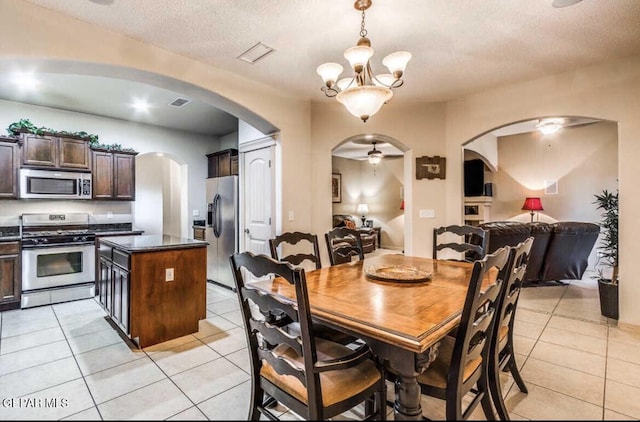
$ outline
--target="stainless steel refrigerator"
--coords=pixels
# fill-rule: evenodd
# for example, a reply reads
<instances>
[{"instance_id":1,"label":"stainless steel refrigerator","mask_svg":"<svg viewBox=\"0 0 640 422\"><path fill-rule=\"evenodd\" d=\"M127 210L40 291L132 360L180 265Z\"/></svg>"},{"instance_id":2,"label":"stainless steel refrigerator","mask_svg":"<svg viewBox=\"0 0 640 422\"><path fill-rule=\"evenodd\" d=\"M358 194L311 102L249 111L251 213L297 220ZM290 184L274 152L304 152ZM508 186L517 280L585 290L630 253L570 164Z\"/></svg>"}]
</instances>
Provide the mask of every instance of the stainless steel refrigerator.
<instances>
[{"instance_id":1,"label":"stainless steel refrigerator","mask_svg":"<svg viewBox=\"0 0 640 422\"><path fill-rule=\"evenodd\" d=\"M205 231L205 240L209 243L207 247L207 279L235 290L235 285L230 264L230 255L238 251L238 176L230 176L206 179L207 223Z\"/></svg>"}]
</instances>

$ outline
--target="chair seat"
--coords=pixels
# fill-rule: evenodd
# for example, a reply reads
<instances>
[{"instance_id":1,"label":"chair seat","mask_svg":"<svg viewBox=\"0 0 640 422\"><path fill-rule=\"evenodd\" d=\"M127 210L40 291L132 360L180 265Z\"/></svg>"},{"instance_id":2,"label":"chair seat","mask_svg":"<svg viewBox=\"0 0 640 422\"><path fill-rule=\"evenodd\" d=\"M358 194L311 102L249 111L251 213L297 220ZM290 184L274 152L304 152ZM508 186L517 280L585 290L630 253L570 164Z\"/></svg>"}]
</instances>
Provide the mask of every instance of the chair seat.
<instances>
[{"instance_id":1,"label":"chair seat","mask_svg":"<svg viewBox=\"0 0 640 422\"><path fill-rule=\"evenodd\" d=\"M418 378L418 383L442 389L445 389L447 385L447 378L451 363L451 359L455 342L455 338L447 336L441 342L438 350L438 355L435 361L430 364L426 371L421 374ZM463 380L466 381L480 366L482 362L482 357L479 357L471 361L466 364L463 374Z\"/></svg>"},{"instance_id":2,"label":"chair seat","mask_svg":"<svg viewBox=\"0 0 640 422\"><path fill-rule=\"evenodd\" d=\"M324 405L329 406L356 395L369 388L381 379L380 373L372 360L365 360L360 364L351 368L324 372L320 373L320 380ZM287 392L307 405L307 394L306 387L295 377L288 375L280 375L263 359L260 375L281 389ZM325 340L316 338L316 345L319 362L339 358L352 354L352 350L340 344ZM301 357L296 354L292 349L282 343L271 352L277 356L286 359L296 367L304 370L304 364Z\"/></svg>"}]
</instances>

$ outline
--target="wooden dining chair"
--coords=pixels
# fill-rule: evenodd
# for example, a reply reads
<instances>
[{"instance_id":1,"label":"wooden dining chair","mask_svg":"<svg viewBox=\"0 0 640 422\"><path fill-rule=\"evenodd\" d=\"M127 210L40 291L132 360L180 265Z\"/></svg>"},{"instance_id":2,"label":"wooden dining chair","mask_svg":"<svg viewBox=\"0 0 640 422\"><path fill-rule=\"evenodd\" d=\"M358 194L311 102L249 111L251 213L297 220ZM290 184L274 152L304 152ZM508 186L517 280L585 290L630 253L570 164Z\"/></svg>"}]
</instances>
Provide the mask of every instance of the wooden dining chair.
<instances>
[{"instance_id":1,"label":"wooden dining chair","mask_svg":"<svg viewBox=\"0 0 640 422\"><path fill-rule=\"evenodd\" d=\"M297 232L286 232L269 240L271 257L276 260L288 262L297 267L301 267L305 262L309 262L315 266L315 269L321 269L321 260L319 252L319 247L317 235L309 233ZM315 335L319 337L343 344L352 344L363 341L355 337L331 328L323 324L317 323L313 325ZM310 250L298 253L293 253L280 257L277 248L286 245L298 245L300 242ZM273 320L277 320L282 313L278 315L271 315Z\"/></svg>"},{"instance_id":2,"label":"wooden dining chair","mask_svg":"<svg viewBox=\"0 0 640 422\"><path fill-rule=\"evenodd\" d=\"M358 260L364 260L364 251L360 233L358 230L345 227L337 227L324 234L325 236L331 266L352 261L352 257L356 256Z\"/></svg>"},{"instance_id":3,"label":"wooden dining chair","mask_svg":"<svg viewBox=\"0 0 640 422\"><path fill-rule=\"evenodd\" d=\"M265 394L276 400L303 418L309 420L325 420L365 403L365 409L371 410L367 415L367 420L384 420L386 416L386 386L383 368L372 358L370 349L365 344L354 350L343 345L316 337L314 335L304 269L294 268L291 264L277 261L265 255L255 255L250 252L234 253L230 258L247 337L250 356L252 383L249 416L249 420L259 420L261 414L274 421L278 418L265 406ZM254 277L276 276L295 287L296 302L282 300L274 295L257 290L244 282L243 271ZM292 332L283 327L268 323L261 316L273 309L283 310L291 321L299 323L299 330ZM256 306L261 312L251 311Z\"/></svg>"},{"instance_id":4,"label":"wooden dining chair","mask_svg":"<svg viewBox=\"0 0 640 422\"><path fill-rule=\"evenodd\" d=\"M302 266L306 260L312 264L315 265L315 269L320 269L322 265L320 255L317 235L313 234L296 231L297 232L285 232L269 240L271 257L277 260L288 262L296 266ZM278 252L278 248L282 246L294 246L302 243L302 247L306 246L311 249L303 252L297 251L298 253L291 253L281 256Z\"/></svg>"},{"instance_id":5,"label":"wooden dining chair","mask_svg":"<svg viewBox=\"0 0 640 422\"><path fill-rule=\"evenodd\" d=\"M521 392L529 393L519 372L514 354L513 329L518 300L526 270L526 268L534 238L530 236L527 240L510 249L508 277L505 281L505 286L499 305L497 318L492 339L492 352L489 358L489 387L493 403L500 420L509 420L508 412L502 396L502 386L500 380L500 372L509 371Z\"/></svg>"},{"instance_id":6,"label":"wooden dining chair","mask_svg":"<svg viewBox=\"0 0 640 422\"><path fill-rule=\"evenodd\" d=\"M483 259L475 261L466 296L460 323L455 336L445 336L440 342L438 356L423 373L417 377L422 393L445 401L446 420L467 420L480 403L487 419L495 421L495 414L492 409L491 400L488 383L488 365L492 336L494 332L494 325L498 311L499 300L507 279L509 248L500 248L492 254L486 255ZM495 283L482 290L483 281L489 274L492 278L495 270ZM471 399L467 406L462 406L465 395Z\"/></svg>"},{"instance_id":7,"label":"wooden dining chair","mask_svg":"<svg viewBox=\"0 0 640 422\"><path fill-rule=\"evenodd\" d=\"M471 262L481 258L485 255L487 238L486 231L479 227L467 225L450 225L434 228L433 239L433 259L437 260L439 256L439 252L447 249L462 253L464 254L462 261ZM449 240L454 234L459 241L454 241ZM447 239L442 242L443 237Z\"/></svg>"}]
</instances>

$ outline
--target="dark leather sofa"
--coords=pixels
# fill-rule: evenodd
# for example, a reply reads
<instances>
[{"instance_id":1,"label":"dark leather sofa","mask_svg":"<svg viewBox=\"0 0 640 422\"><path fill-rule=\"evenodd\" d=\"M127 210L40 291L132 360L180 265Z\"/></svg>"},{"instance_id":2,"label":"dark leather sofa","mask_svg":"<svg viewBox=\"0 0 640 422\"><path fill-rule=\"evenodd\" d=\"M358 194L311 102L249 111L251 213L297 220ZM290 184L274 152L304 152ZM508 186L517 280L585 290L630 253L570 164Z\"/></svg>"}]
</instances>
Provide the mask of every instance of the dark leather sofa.
<instances>
[{"instance_id":1,"label":"dark leather sofa","mask_svg":"<svg viewBox=\"0 0 640 422\"><path fill-rule=\"evenodd\" d=\"M589 256L597 240L601 228L595 223L569 221L552 223L537 222L527 223L512 221L498 221L479 224L487 233L487 253L491 253L503 246L514 246L530 236L534 237L532 248L524 279L529 284L541 283L549 281L572 280L581 279L587 267Z\"/></svg>"}]
</instances>

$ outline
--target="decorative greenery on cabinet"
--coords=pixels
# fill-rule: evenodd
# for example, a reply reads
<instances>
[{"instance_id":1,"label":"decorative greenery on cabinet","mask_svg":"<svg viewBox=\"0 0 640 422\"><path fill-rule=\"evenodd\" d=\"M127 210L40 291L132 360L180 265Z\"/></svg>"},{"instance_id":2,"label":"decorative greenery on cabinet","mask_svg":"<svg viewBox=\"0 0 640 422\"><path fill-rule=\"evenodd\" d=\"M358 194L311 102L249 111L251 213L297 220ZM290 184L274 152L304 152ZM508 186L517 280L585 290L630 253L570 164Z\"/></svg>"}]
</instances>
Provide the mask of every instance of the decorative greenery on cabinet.
<instances>
[{"instance_id":1,"label":"decorative greenery on cabinet","mask_svg":"<svg viewBox=\"0 0 640 422\"><path fill-rule=\"evenodd\" d=\"M21 133L30 133L41 136L47 134L53 134L77 137L88 141L91 148L112 151L135 152L132 148L126 148L121 145L116 143L112 144L102 144L98 142L99 136L95 134L90 134L84 131L75 132L65 131L60 131L45 127L39 127L34 124L28 119L20 119L19 121L11 123L6 130L10 135L17 136Z\"/></svg>"}]
</instances>

